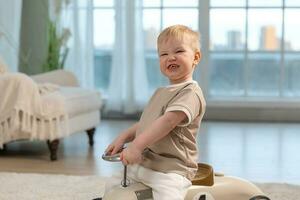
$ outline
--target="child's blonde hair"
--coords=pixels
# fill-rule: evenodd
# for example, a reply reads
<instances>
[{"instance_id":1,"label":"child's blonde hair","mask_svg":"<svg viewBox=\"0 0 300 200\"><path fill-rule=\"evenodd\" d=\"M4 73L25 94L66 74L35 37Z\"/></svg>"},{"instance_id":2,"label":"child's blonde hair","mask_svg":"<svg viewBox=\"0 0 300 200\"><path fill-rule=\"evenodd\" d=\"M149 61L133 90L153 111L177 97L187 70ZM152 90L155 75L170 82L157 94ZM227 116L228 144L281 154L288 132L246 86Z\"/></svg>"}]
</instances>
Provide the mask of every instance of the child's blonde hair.
<instances>
[{"instance_id":1,"label":"child's blonde hair","mask_svg":"<svg viewBox=\"0 0 300 200\"><path fill-rule=\"evenodd\" d=\"M200 33L194 31L188 27L183 25L175 25L168 27L161 32L158 37L157 42L157 44L158 50L161 43L167 40L171 37L181 40L185 37L188 36L192 47L194 51L200 51L201 46L200 45Z\"/></svg>"}]
</instances>

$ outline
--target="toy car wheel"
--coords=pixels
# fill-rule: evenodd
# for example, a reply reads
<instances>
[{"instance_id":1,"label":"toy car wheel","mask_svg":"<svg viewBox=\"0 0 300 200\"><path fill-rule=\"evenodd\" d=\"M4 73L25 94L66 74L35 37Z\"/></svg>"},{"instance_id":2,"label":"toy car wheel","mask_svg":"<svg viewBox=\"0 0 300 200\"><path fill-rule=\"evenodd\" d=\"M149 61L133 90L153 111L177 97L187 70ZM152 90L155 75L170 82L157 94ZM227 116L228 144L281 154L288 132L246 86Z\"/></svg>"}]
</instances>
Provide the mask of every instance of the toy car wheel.
<instances>
[{"instance_id":1,"label":"toy car wheel","mask_svg":"<svg viewBox=\"0 0 300 200\"><path fill-rule=\"evenodd\" d=\"M249 199L250 200L271 200L271 199L263 195L257 195L259 196L255 196Z\"/></svg>"},{"instance_id":2,"label":"toy car wheel","mask_svg":"<svg viewBox=\"0 0 300 200\"><path fill-rule=\"evenodd\" d=\"M207 192L201 192L197 193L195 196L194 195L192 200L215 200L211 194Z\"/></svg>"}]
</instances>

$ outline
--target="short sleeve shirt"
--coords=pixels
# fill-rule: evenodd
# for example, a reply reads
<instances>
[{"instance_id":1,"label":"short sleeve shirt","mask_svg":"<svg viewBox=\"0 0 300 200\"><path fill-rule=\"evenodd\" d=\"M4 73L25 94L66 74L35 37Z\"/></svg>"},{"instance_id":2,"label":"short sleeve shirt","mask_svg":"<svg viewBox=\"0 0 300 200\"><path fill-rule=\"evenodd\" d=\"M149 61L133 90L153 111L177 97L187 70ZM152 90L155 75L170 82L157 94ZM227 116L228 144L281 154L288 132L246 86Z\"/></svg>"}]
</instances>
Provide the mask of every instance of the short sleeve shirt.
<instances>
[{"instance_id":1,"label":"short sleeve shirt","mask_svg":"<svg viewBox=\"0 0 300 200\"><path fill-rule=\"evenodd\" d=\"M191 81L160 88L157 89L151 98L142 115L139 123L139 127L136 134L143 134L143 130L147 129L155 120L167 112L178 111L185 112L187 118L176 127L167 135L163 138L149 147L144 155L144 159L142 163L143 166L154 170L164 172L166 173L171 172L183 175L189 179L193 178L197 170L198 150L197 152L196 136L205 111L205 106L206 104L200 86L194 81Z\"/></svg>"}]
</instances>

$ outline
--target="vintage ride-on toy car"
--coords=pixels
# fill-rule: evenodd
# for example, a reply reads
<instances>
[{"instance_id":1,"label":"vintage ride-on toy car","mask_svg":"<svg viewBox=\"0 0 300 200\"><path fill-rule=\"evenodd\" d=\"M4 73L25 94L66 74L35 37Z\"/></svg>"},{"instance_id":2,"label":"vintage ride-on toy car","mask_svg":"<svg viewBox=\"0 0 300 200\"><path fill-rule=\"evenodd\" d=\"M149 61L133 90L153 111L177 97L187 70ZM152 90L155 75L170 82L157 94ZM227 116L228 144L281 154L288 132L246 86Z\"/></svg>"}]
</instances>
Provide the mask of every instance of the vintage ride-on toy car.
<instances>
[{"instance_id":1,"label":"vintage ride-on toy car","mask_svg":"<svg viewBox=\"0 0 300 200\"><path fill-rule=\"evenodd\" d=\"M246 180L237 177L227 176L222 174L218 174L213 172L213 168L209 165L203 163L199 163L196 177L192 181L192 185L189 189L185 197L185 200L270 200L259 188L252 183ZM135 183L131 184L127 179L127 166L124 166L124 175L120 185L115 187L104 195L103 200L152 200L152 190L147 186L141 183ZM103 154L102 157L104 160L112 162L120 162L120 154L111 155L107 155Z\"/></svg>"}]
</instances>

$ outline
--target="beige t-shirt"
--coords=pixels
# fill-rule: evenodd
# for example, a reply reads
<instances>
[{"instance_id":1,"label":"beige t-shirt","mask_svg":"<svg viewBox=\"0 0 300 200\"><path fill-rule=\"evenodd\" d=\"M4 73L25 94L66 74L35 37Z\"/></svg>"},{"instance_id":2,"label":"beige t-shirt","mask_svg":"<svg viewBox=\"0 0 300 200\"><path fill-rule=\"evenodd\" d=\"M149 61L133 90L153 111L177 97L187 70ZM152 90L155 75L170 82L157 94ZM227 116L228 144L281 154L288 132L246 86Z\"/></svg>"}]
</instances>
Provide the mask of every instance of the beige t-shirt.
<instances>
[{"instance_id":1,"label":"beige t-shirt","mask_svg":"<svg viewBox=\"0 0 300 200\"><path fill-rule=\"evenodd\" d=\"M198 157L196 140L196 136L203 116L205 111L205 107L206 103L201 90L196 81L191 81L160 88L157 89L151 98L142 115L139 123L139 127L136 134L139 135L158 118L166 112L175 111L183 111L187 116L186 120L176 127L166 136L154 144L149 147L149 151L144 152L144 159L141 164L145 167L158 171L166 173L172 172L175 173L180 174L190 179L194 177L197 170L197 163Z\"/></svg>"}]
</instances>

